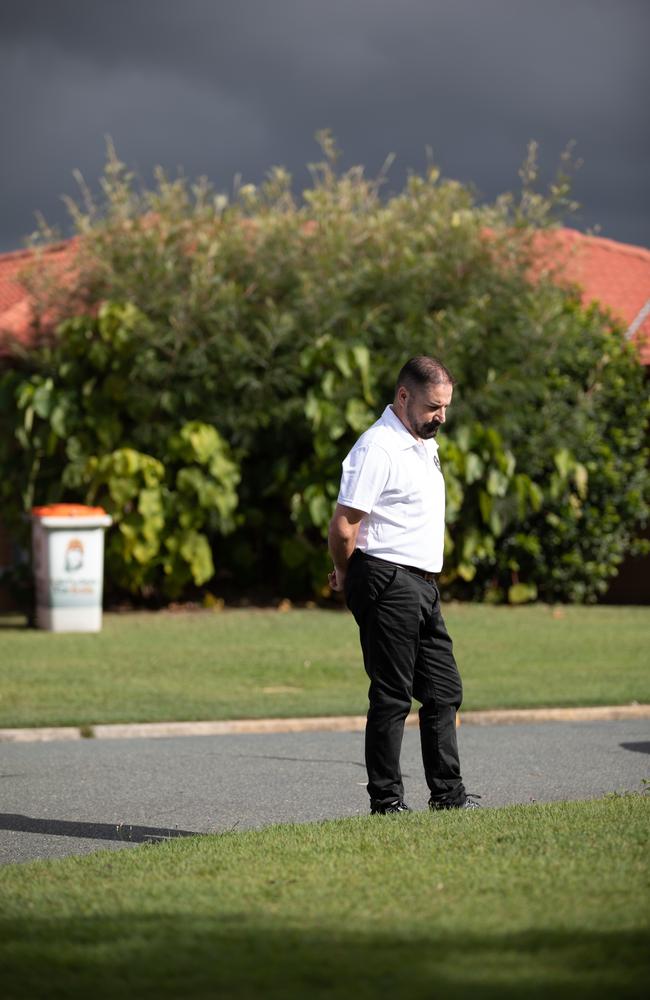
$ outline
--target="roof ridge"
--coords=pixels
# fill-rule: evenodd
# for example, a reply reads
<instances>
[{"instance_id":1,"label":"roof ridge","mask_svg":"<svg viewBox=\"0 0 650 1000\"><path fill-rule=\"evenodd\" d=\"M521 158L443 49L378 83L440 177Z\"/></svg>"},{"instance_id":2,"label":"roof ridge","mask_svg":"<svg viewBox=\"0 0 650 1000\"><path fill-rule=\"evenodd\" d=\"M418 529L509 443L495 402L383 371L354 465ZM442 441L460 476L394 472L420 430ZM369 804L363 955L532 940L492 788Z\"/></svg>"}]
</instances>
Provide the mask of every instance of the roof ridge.
<instances>
[{"instance_id":1,"label":"roof ridge","mask_svg":"<svg viewBox=\"0 0 650 1000\"><path fill-rule=\"evenodd\" d=\"M72 248L79 238L75 236L54 243L34 246L0 253L0 264L14 260L33 257L38 251L48 254L62 252Z\"/></svg>"},{"instance_id":2,"label":"roof ridge","mask_svg":"<svg viewBox=\"0 0 650 1000\"><path fill-rule=\"evenodd\" d=\"M0 253L0 263L8 262L12 260L23 258L30 256L33 252L30 248L21 249Z\"/></svg>"},{"instance_id":3,"label":"roof ridge","mask_svg":"<svg viewBox=\"0 0 650 1000\"><path fill-rule=\"evenodd\" d=\"M596 243L604 249L617 253L622 253L632 256L637 256L645 260L650 260L650 249L636 244L627 243L590 233L584 233L572 227L563 226L546 230L539 230L541 234L559 235L566 236L582 241ZM0 262L29 257L40 250L46 253L53 253L65 250L72 246L78 239L77 235L48 244L40 245L0 253Z\"/></svg>"},{"instance_id":4,"label":"roof ridge","mask_svg":"<svg viewBox=\"0 0 650 1000\"><path fill-rule=\"evenodd\" d=\"M594 234L586 234L570 227L561 227L557 232L575 237L582 241L589 242L599 245L599 247L610 252L637 257L645 261L650 261L650 249L633 244L619 242L610 238L598 236Z\"/></svg>"}]
</instances>

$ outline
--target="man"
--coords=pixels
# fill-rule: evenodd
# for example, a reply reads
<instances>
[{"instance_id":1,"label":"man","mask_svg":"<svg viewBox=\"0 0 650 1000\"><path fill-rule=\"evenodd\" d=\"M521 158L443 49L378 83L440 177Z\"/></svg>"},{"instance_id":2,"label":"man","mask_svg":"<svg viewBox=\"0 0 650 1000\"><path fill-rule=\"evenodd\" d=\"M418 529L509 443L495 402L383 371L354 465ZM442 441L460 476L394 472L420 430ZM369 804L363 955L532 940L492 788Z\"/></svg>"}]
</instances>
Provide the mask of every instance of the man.
<instances>
[{"instance_id":1,"label":"man","mask_svg":"<svg viewBox=\"0 0 650 1000\"><path fill-rule=\"evenodd\" d=\"M329 527L329 549L335 566L328 579L334 591L342 591L359 627L364 663L370 682L365 745L371 813L378 814L407 812L399 760L405 720L415 697L421 704L419 715L422 756L432 809L477 808L479 804L467 796L461 777L456 736L456 714L462 699L462 684L440 608L440 599L435 577L443 563L445 492L435 439L453 397L453 380L447 369L436 359L421 356L410 359L398 374L393 405L387 407L379 420L362 435L345 459L338 502Z\"/></svg>"}]
</instances>

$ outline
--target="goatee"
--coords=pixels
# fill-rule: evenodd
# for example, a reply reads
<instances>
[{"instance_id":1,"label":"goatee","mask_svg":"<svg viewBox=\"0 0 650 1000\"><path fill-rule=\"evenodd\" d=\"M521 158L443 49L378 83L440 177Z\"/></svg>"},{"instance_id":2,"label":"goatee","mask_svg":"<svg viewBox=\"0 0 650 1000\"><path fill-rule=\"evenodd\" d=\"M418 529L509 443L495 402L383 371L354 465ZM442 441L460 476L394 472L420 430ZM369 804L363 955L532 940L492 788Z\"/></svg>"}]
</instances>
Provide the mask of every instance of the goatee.
<instances>
[{"instance_id":1,"label":"goatee","mask_svg":"<svg viewBox=\"0 0 650 1000\"><path fill-rule=\"evenodd\" d=\"M423 439L428 439L435 438L442 423L438 421L433 421L423 425L420 430L419 436Z\"/></svg>"}]
</instances>

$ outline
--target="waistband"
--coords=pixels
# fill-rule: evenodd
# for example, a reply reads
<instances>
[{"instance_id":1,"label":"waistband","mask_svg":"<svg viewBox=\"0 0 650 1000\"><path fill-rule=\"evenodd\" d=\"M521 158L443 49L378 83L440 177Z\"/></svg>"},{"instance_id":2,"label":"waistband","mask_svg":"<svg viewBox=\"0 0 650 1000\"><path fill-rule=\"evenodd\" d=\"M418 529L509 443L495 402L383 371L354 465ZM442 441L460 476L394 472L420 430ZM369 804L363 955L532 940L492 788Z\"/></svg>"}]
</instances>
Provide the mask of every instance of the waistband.
<instances>
[{"instance_id":1,"label":"waistband","mask_svg":"<svg viewBox=\"0 0 650 1000\"><path fill-rule=\"evenodd\" d=\"M354 555L359 555L365 559L377 562L389 567L401 569L418 576L422 578L427 582L432 583L436 583L436 574L415 566L400 564L374 556L359 549L355 549Z\"/></svg>"}]
</instances>

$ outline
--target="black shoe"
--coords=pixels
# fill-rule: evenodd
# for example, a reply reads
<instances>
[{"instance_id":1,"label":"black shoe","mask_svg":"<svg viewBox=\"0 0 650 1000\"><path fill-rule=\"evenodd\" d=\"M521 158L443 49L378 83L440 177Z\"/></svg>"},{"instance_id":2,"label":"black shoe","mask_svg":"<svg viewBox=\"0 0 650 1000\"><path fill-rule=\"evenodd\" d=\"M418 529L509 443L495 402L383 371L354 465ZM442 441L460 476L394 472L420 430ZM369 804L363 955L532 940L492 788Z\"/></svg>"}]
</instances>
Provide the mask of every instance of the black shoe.
<instances>
[{"instance_id":1,"label":"black shoe","mask_svg":"<svg viewBox=\"0 0 650 1000\"><path fill-rule=\"evenodd\" d=\"M429 800L429 808L433 811L456 809L477 809L482 807L475 799L479 798L482 796L469 793L463 801L456 803L444 801L435 801Z\"/></svg>"},{"instance_id":2,"label":"black shoe","mask_svg":"<svg viewBox=\"0 0 650 1000\"><path fill-rule=\"evenodd\" d=\"M379 815L399 813L410 812L412 811L404 801L398 799L391 802L385 803L371 800L371 814L374 815L380 814Z\"/></svg>"}]
</instances>

